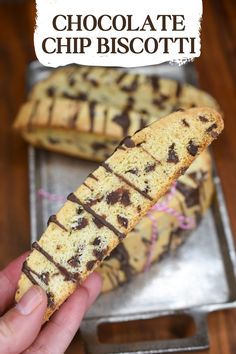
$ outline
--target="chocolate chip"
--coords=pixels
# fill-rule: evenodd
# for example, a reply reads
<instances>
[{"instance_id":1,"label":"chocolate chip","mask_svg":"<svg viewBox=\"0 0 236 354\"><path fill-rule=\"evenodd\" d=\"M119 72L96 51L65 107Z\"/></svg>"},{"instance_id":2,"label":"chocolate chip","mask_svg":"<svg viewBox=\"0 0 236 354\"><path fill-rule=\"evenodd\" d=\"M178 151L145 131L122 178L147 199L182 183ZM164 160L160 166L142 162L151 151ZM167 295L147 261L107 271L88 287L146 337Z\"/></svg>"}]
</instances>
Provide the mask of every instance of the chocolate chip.
<instances>
[{"instance_id":1,"label":"chocolate chip","mask_svg":"<svg viewBox=\"0 0 236 354\"><path fill-rule=\"evenodd\" d=\"M93 242L92 244L95 246L96 246L100 245L101 241L102 240L98 237L96 237Z\"/></svg>"},{"instance_id":2,"label":"chocolate chip","mask_svg":"<svg viewBox=\"0 0 236 354\"><path fill-rule=\"evenodd\" d=\"M40 275L40 279L47 285L49 284L49 272L45 272Z\"/></svg>"},{"instance_id":3,"label":"chocolate chip","mask_svg":"<svg viewBox=\"0 0 236 354\"><path fill-rule=\"evenodd\" d=\"M88 220L85 218L80 218L82 219L78 219L77 224L75 227L74 225L72 229L75 230L80 230L84 228L88 225Z\"/></svg>"},{"instance_id":4,"label":"chocolate chip","mask_svg":"<svg viewBox=\"0 0 236 354\"><path fill-rule=\"evenodd\" d=\"M133 168L128 170L124 173L130 173L136 175L138 175L139 170L137 169L139 168Z\"/></svg>"},{"instance_id":5,"label":"chocolate chip","mask_svg":"<svg viewBox=\"0 0 236 354\"><path fill-rule=\"evenodd\" d=\"M155 170L156 164L157 163L151 163L153 164L148 163L145 167L145 172L147 173L152 171Z\"/></svg>"},{"instance_id":6,"label":"chocolate chip","mask_svg":"<svg viewBox=\"0 0 236 354\"><path fill-rule=\"evenodd\" d=\"M54 97L56 89L56 88L52 86L46 89L48 90L46 91L48 96L50 97Z\"/></svg>"},{"instance_id":7,"label":"chocolate chip","mask_svg":"<svg viewBox=\"0 0 236 354\"><path fill-rule=\"evenodd\" d=\"M117 219L120 225L124 226L126 229L128 226L128 219L119 215L117 215Z\"/></svg>"},{"instance_id":8,"label":"chocolate chip","mask_svg":"<svg viewBox=\"0 0 236 354\"><path fill-rule=\"evenodd\" d=\"M138 75L135 75L134 79L129 86L127 85L122 86L121 89L122 91L127 92L132 92L136 91L136 90L138 86Z\"/></svg>"},{"instance_id":9,"label":"chocolate chip","mask_svg":"<svg viewBox=\"0 0 236 354\"><path fill-rule=\"evenodd\" d=\"M68 82L69 86L73 87L75 85L76 81L73 77L71 77Z\"/></svg>"},{"instance_id":10,"label":"chocolate chip","mask_svg":"<svg viewBox=\"0 0 236 354\"><path fill-rule=\"evenodd\" d=\"M117 203L119 201L120 197L119 190L115 191L114 191L108 194L106 198L107 203L111 205L113 205Z\"/></svg>"},{"instance_id":11,"label":"chocolate chip","mask_svg":"<svg viewBox=\"0 0 236 354\"><path fill-rule=\"evenodd\" d=\"M107 147L107 145L103 143L97 142L95 142L91 144L92 149L96 151L97 150L106 149Z\"/></svg>"},{"instance_id":12,"label":"chocolate chip","mask_svg":"<svg viewBox=\"0 0 236 354\"><path fill-rule=\"evenodd\" d=\"M212 130L217 128L217 124L215 123L213 124L206 129L206 132L210 133Z\"/></svg>"},{"instance_id":13,"label":"chocolate chip","mask_svg":"<svg viewBox=\"0 0 236 354\"><path fill-rule=\"evenodd\" d=\"M213 131L211 131L210 134L215 140L219 135L217 132Z\"/></svg>"},{"instance_id":14,"label":"chocolate chip","mask_svg":"<svg viewBox=\"0 0 236 354\"><path fill-rule=\"evenodd\" d=\"M77 209L77 214L79 215L83 213L84 209L80 206L78 206Z\"/></svg>"},{"instance_id":15,"label":"chocolate chip","mask_svg":"<svg viewBox=\"0 0 236 354\"><path fill-rule=\"evenodd\" d=\"M182 122L184 126L189 127L190 127L189 123L185 120L187 119L182 119Z\"/></svg>"},{"instance_id":16,"label":"chocolate chip","mask_svg":"<svg viewBox=\"0 0 236 354\"><path fill-rule=\"evenodd\" d=\"M167 95L161 94L159 98L153 99L152 103L157 106L158 106L159 109L163 109L165 108L163 104L165 101L169 99L169 96Z\"/></svg>"},{"instance_id":17,"label":"chocolate chip","mask_svg":"<svg viewBox=\"0 0 236 354\"><path fill-rule=\"evenodd\" d=\"M71 257L67 262L69 265L73 267L77 267L78 265L79 263L80 265L80 261L79 257L80 259L79 255L74 255L76 256Z\"/></svg>"},{"instance_id":18,"label":"chocolate chip","mask_svg":"<svg viewBox=\"0 0 236 354\"><path fill-rule=\"evenodd\" d=\"M106 200L108 204L113 205L117 203L118 202L122 203L125 206L127 206L131 204L129 195L129 191L122 188L120 188L112 192L107 195Z\"/></svg>"},{"instance_id":19,"label":"chocolate chip","mask_svg":"<svg viewBox=\"0 0 236 354\"><path fill-rule=\"evenodd\" d=\"M48 142L52 144L56 144L60 143L60 140L56 138L52 137L48 137Z\"/></svg>"},{"instance_id":20,"label":"chocolate chip","mask_svg":"<svg viewBox=\"0 0 236 354\"><path fill-rule=\"evenodd\" d=\"M199 147L199 146L195 144L192 140L190 140L188 145L187 148L188 151L191 156L195 156L197 154Z\"/></svg>"},{"instance_id":21,"label":"chocolate chip","mask_svg":"<svg viewBox=\"0 0 236 354\"><path fill-rule=\"evenodd\" d=\"M198 116L198 117L201 122L205 123L209 121L205 116L201 115Z\"/></svg>"},{"instance_id":22,"label":"chocolate chip","mask_svg":"<svg viewBox=\"0 0 236 354\"><path fill-rule=\"evenodd\" d=\"M101 221L95 218L92 219L94 223L99 229L103 227L104 226L102 222L101 224Z\"/></svg>"},{"instance_id":23,"label":"chocolate chip","mask_svg":"<svg viewBox=\"0 0 236 354\"><path fill-rule=\"evenodd\" d=\"M93 269L93 268L96 263L96 261L94 260L90 261L88 261L86 265L87 270L89 270L89 271Z\"/></svg>"},{"instance_id":24,"label":"chocolate chip","mask_svg":"<svg viewBox=\"0 0 236 354\"><path fill-rule=\"evenodd\" d=\"M93 251L93 255L100 261L103 259L106 253L106 249L100 250L94 249Z\"/></svg>"},{"instance_id":25,"label":"chocolate chip","mask_svg":"<svg viewBox=\"0 0 236 354\"><path fill-rule=\"evenodd\" d=\"M100 198L90 199L87 201L86 205L90 207L102 201L103 197L102 195Z\"/></svg>"},{"instance_id":26,"label":"chocolate chip","mask_svg":"<svg viewBox=\"0 0 236 354\"><path fill-rule=\"evenodd\" d=\"M171 163L175 163L175 164L179 162L179 159L177 153L175 151L175 143L173 143L170 147L169 145L168 155L167 162Z\"/></svg>"},{"instance_id":27,"label":"chocolate chip","mask_svg":"<svg viewBox=\"0 0 236 354\"><path fill-rule=\"evenodd\" d=\"M139 205L138 204L137 209L138 213L142 212L141 211L141 206Z\"/></svg>"}]
</instances>

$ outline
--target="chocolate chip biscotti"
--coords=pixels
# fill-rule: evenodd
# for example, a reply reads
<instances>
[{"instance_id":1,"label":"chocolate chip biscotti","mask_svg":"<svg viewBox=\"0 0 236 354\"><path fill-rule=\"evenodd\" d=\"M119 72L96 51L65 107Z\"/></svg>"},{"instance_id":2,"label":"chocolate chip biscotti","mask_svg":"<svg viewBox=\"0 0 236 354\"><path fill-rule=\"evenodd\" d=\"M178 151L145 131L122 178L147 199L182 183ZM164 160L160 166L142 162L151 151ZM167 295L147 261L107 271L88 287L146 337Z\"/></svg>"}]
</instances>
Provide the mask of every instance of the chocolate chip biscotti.
<instances>
[{"instance_id":1,"label":"chocolate chip biscotti","mask_svg":"<svg viewBox=\"0 0 236 354\"><path fill-rule=\"evenodd\" d=\"M102 103L95 101L89 101L75 100L60 98L46 98L39 100L26 102L21 108L15 122L14 127L22 132L23 137L30 143L36 146L50 150L83 158L98 161L103 161L112 153L119 142L124 136L131 135L136 131L143 128L161 116L160 112L152 116L144 112L138 112L128 107L119 108L115 106L111 106L110 102ZM168 110L170 113L173 109L172 105Z\"/></svg>"},{"instance_id":2,"label":"chocolate chip biscotti","mask_svg":"<svg viewBox=\"0 0 236 354\"><path fill-rule=\"evenodd\" d=\"M57 214L50 217L48 226L40 240L32 245L32 251L24 264L16 296L17 302L33 284L39 284L46 292L48 296L48 306L45 316L45 320L70 296L79 284L100 264L137 224L153 205L163 196L178 177L183 174L197 156L219 135L223 128L223 121L219 113L209 108L196 108L172 114L152 124L124 140L113 154L94 173L90 174L83 184L73 193L68 196L67 201ZM138 173L134 174L133 169L138 169Z\"/></svg>"},{"instance_id":3,"label":"chocolate chip biscotti","mask_svg":"<svg viewBox=\"0 0 236 354\"><path fill-rule=\"evenodd\" d=\"M182 84L176 81L159 77L133 73L111 68L93 67L79 66L73 65L57 69L46 79L36 84L29 96L30 100L40 100L46 97L61 97L73 99L94 100L100 103L109 104L122 110L129 109L142 113L157 117L162 117L180 108L188 108L198 106L207 106L217 108L217 103L211 96L204 92L199 90L192 86L187 84Z\"/></svg>"},{"instance_id":4,"label":"chocolate chip biscotti","mask_svg":"<svg viewBox=\"0 0 236 354\"><path fill-rule=\"evenodd\" d=\"M212 162L209 152L206 150L196 158L184 175L180 176L164 197L161 198L158 202L140 221L121 243L111 252L110 256L105 259L97 270L101 275L103 279L103 284L102 291L105 292L113 289L126 282L131 281L136 274L147 271L153 262L159 262L163 257L172 253L183 243L193 230L195 230L204 214L208 209L212 199L214 188L212 173ZM134 169L133 173L138 173L137 169Z\"/></svg>"},{"instance_id":5,"label":"chocolate chip biscotti","mask_svg":"<svg viewBox=\"0 0 236 354\"><path fill-rule=\"evenodd\" d=\"M123 111L115 107L108 105L100 104L93 101L86 101L57 98L57 99L46 98L40 101L30 101L25 103L21 108L14 124L14 128L22 132L23 137L30 143L36 146L45 148L54 151L97 161L103 161L112 153L119 142L124 136L133 134L134 132L155 120L144 113L142 114L131 110Z\"/></svg>"}]
</instances>

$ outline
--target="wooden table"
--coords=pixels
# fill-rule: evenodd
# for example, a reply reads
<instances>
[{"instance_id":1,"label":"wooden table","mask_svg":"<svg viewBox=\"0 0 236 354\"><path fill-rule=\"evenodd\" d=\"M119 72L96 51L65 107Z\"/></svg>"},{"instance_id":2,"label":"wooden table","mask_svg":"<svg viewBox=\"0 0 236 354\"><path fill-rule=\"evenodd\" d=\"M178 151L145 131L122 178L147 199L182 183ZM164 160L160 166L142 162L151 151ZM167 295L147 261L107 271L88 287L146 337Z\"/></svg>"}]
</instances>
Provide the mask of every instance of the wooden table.
<instances>
[{"instance_id":1,"label":"wooden table","mask_svg":"<svg viewBox=\"0 0 236 354\"><path fill-rule=\"evenodd\" d=\"M12 131L11 126L16 113L25 96L25 70L28 63L35 58L33 43L34 15L35 17L34 1L28 0L1 1L0 8L0 147L0 231L1 238L0 259L0 266L2 267L19 254L29 248L29 211L28 188L27 147L23 140ZM205 0L202 30L202 53L200 58L195 62L199 75L201 87L211 93L218 100L225 115L225 132L214 146L214 152L225 195L233 230L236 236L236 220L235 216L236 204L236 135L236 119L235 115L236 107L236 0ZM209 321L211 349L201 353L227 354L236 352L236 310L228 310L209 315ZM82 345L77 335L67 352L68 354L83 353ZM132 331L135 334L143 332L141 324L135 324ZM115 333L115 329L111 328L107 334ZM121 338L125 339L126 334L124 330Z\"/></svg>"}]
</instances>

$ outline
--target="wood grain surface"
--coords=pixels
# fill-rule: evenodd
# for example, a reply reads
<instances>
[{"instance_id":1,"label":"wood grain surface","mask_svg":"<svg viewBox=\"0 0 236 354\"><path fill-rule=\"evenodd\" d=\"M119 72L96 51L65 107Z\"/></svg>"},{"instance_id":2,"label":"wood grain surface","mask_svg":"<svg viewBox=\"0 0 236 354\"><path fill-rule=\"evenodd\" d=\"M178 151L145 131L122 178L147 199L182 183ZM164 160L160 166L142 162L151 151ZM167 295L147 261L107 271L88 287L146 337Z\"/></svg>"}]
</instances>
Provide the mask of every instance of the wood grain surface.
<instances>
[{"instance_id":1,"label":"wood grain surface","mask_svg":"<svg viewBox=\"0 0 236 354\"><path fill-rule=\"evenodd\" d=\"M0 267L4 266L12 259L29 248L30 237L29 222L27 147L21 138L12 131L11 126L15 115L25 96L25 71L29 62L35 58L33 43L33 33L35 13L34 0L29 0L13 1L0 1L0 145L0 238L1 242L0 253ZM205 0L202 27L202 53L199 59L195 61L196 67L199 74L200 86L211 93L218 101L225 116L225 131L213 148L219 173L221 178L234 234L236 235L236 136L236 35L236 0ZM129 330L112 326L101 329L101 336L103 340L117 338L119 332L119 338L124 342L127 338L127 333L133 333L129 339L133 340L142 334L147 340L151 335L160 338L166 338L168 330L172 336L180 337L185 334L192 333L192 324L177 320L173 323L169 318L161 322L152 322L148 325L141 323L134 323ZM236 353L236 310L229 310L211 314L208 319L211 348L201 353L218 354ZM83 345L78 334L67 351L67 354L84 353Z\"/></svg>"}]
</instances>

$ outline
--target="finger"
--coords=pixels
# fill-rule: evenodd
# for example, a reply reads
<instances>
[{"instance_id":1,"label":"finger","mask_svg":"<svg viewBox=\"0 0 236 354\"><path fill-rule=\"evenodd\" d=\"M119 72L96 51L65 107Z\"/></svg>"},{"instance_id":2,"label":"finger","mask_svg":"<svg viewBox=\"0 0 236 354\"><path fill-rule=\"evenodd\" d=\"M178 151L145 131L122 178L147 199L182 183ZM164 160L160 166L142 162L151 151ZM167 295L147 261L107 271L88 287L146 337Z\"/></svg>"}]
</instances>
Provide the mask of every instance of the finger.
<instances>
[{"instance_id":1,"label":"finger","mask_svg":"<svg viewBox=\"0 0 236 354\"><path fill-rule=\"evenodd\" d=\"M0 343L1 353L8 354L19 354L32 344L39 332L42 324L43 318L47 305L47 297L45 293L41 288L37 286L33 286L22 298L18 304L4 315L4 316L0 318Z\"/></svg>"},{"instance_id":2,"label":"finger","mask_svg":"<svg viewBox=\"0 0 236 354\"><path fill-rule=\"evenodd\" d=\"M28 254L28 252L19 257L13 261L4 269L0 272L0 302L1 300L0 307L0 314L2 314L12 303L13 302L16 289L18 280L20 276L21 271L23 262L24 262Z\"/></svg>"},{"instance_id":3,"label":"finger","mask_svg":"<svg viewBox=\"0 0 236 354\"><path fill-rule=\"evenodd\" d=\"M101 276L93 272L89 277L61 307L59 311L53 316L48 324L47 324L33 344L25 353L30 354L50 353L57 354L63 354L69 345L78 329L82 319L89 306L94 302L101 289Z\"/></svg>"}]
</instances>

